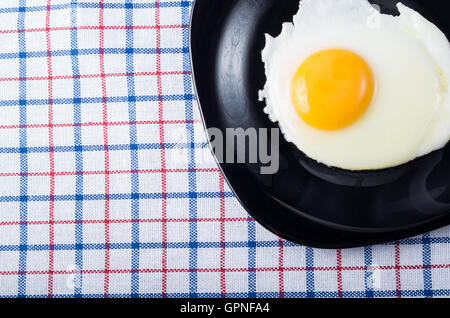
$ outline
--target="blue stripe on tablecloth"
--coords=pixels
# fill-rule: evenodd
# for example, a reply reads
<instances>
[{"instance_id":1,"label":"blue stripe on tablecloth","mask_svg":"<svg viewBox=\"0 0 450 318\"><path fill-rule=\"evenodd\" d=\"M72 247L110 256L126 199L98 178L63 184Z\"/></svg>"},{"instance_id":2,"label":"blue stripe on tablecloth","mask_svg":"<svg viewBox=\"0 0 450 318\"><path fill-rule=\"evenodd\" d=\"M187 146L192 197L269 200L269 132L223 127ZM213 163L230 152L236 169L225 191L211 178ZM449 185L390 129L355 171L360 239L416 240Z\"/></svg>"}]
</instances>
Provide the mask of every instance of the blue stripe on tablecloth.
<instances>
[{"instance_id":1,"label":"blue stripe on tablecloth","mask_svg":"<svg viewBox=\"0 0 450 318\"><path fill-rule=\"evenodd\" d=\"M80 74L78 54L71 54L72 69L72 73L74 77L73 81L74 113L74 143L76 151L75 152L75 171L77 171L75 187L76 198L79 198L83 196L83 163L82 138L81 127L75 124L82 124L81 111L81 103L77 101L81 100L81 83L78 77ZM83 200L77 199L75 201L75 219L77 222L75 225L75 240L76 244L75 255L75 262L76 278L74 282L74 296L78 298L82 297L82 290L81 288L83 280L82 274L77 272L83 268L83 251L80 247L83 243ZM78 52L78 31L75 27L77 26L77 0L71 0L71 25L73 28L70 33L71 41L71 52Z\"/></svg>"},{"instance_id":2,"label":"blue stripe on tablecloth","mask_svg":"<svg viewBox=\"0 0 450 318\"><path fill-rule=\"evenodd\" d=\"M164 149L189 149L193 147L198 148L207 148L209 143L196 143L188 142L186 143L165 143L133 144L122 144L108 145L108 151L115 151L135 149L144 150L155 150L160 149L164 146ZM87 146L85 145L83 146L54 146L52 150L56 153L61 152L67 152L69 153L78 151L83 152L102 151L106 150L104 145L91 145ZM46 153L49 151L49 147L4 147L0 149L0 153L10 154L19 153Z\"/></svg>"},{"instance_id":3,"label":"blue stripe on tablecloth","mask_svg":"<svg viewBox=\"0 0 450 318\"><path fill-rule=\"evenodd\" d=\"M233 192L226 192L223 194L220 192L197 192L193 193L189 192L173 192L165 194L167 199L175 198L176 199L189 198L196 195L199 198L219 198L223 195L226 197L234 197ZM112 194L109 195L109 200L119 200L142 199L162 199L162 193L158 192L152 193L140 193L134 194L130 193ZM54 201L68 201L83 200L88 201L105 200L106 198L105 194L83 194L82 196L78 195L54 195ZM32 201L36 202L41 201L48 201L51 197L48 195L34 195L22 196L0 196L0 202L19 202Z\"/></svg>"},{"instance_id":4,"label":"blue stripe on tablecloth","mask_svg":"<svg viewBox=\"0 0 450 318\"><path fill-rule=\"evenodd\" d=\"M186 130L187 140L191 142L191 147L188 148L188 169L196 169L195 156L195 140L193 119L194 119L192 99L185 99L185 106ZM191 69L189 50L189 30L186 28L182 28L183 71L188 72L183 75L184 92L185 96L193 96L191 77L190 73ZM197 245L197 222L190 222L189 227L189 239L192 243L189 252L189 264L190 268L197 268L197 258L198 254ZM190 17L189 2L184 0L179 3L181 7L181 25L188 25ZM197 272L191 272L189 275L189 283L191 297L197 297ZM189 201L189 217L193 219L197 219L197 196L190 196ZM196 173L192 170L188 172L188 180L189 192L196 193L197 191Z\"/></svg>"},{"instance_id":5,"label":"blue stripe on tablecloth","mask_svg":"<svg viewBox=\"0 0 450 318\"><path fill-rule=\"evenodd\" d=\"M279 241L259 241L255 242L247 241L230 241L224 243L225 248L247 248L254 247L255 243L257 248L262 247L279 247ZM25 246L19 245L8 245L0 245L0 251L20 251L21 249L36 250L45 250L50 247L46 244L29 244ZM96 249L101 248L105 244L84 244L80 247L75 244L55 244L55 250L71 250L78 248ZM219 248L222 246L222 242L197 242L198 248ZM171 243L167 243L167 248L190 248L190 242L183 242ZM313 255L312 251L306 251L307 256L306 263L306 267L311 270L314 269L313 261ZM111 243L111 249L131 248L131 243L117 243L115 244ZM157 246L162 247L163 243L139 243L141 249L146 248L156 248ZM450 243L450 242L448 237L437 237L434 243ZM297 246L297 244L286 241L282 244L286 247L289 246ZM314 287L314 280L309 281L307 276L307 286ZM104 197L100 198L96 196L96 200L104 200ZM219 198L221 194L219 193L215 198ZM189 196L177 197L180 198L186 198ZM142 197L149 199L148 195ZM371 268L365 266L368 270ZM95 221L90 222L95 224ZM229 197L232 197L231 193ZM152 199L156 199L154 196Z\"/></svg>"},{"instance_id":6,"label":"blue stripe on tablecloth","mask_svg":"<svg viewBox=\"0 0 450 318\"><path fill-rule=\"evenodd\" d=\"M314 249L309 247L306 247L306 267L310 269L306 273L306 287L307 291L306 293L306 297L311 298L317 297L318 296L315 291L315 287L314 266Z\"/></svg>"},{"instance_id":7,"label":"blue stripe on tablecloth","mask_svg":"<svg viewBox=\"0 0 450 318\"><path fill-rule=\"evenodd\" d=\"M126 96L114 96L106 97L106 103L128 102L130 98L134 99L138 102L146 102L157 101L160 97L164 101L173 101L192 100L196 97L192 95L169 94L159 97L157 95L148 95ZM16 100L5 100L1 99L0 102L0 107L8 107L21 105L21 103L25 103L23 105L31 106L40 105L48 105L48 99L38 99ZM77 102L86 104L87 103L101 103L104 99L101 97L90 97L86 98L82 98ZM74 98L56 98L52 100L54 105L65 104L74 104Z\"/></svg>"},{"instance_id":8,"label":"blue stripe on tablecloth","mask_svg":"<svg viewBox=\"0 0 450 318\"><path fill-rule=\"evenodd\" d=\"M33 12L46 11L48 6L25 6L20 3L18 7L4 8L0 8L0 13L14 13L19 12L23 13L28 12ZM166 1L158 5L162 8L177 7L183 7L187 3L189 7L193 1ZM110 9L127 9L126 4L110 2L103 3L103 8ZM150 2L148 3L138 3L132 4L128 8L145 9L155 8L155 2ZM76 7L81 8L99 8L100 4L97 2L83 2L81 3L76 3ZM50 4L50 10L61 10L70 8L71 4L67 3L68 4ZM20 27L19 30L23 29L23 26Z\"/></svg>"},{"instance_id":9,"label":"blue stripe on tablecloth","mask_svg":"<svg viewBox=\"0 0 450 318\"><path fill-rule=\"evenodd\" d=\"M364 297L365 293L364 291L344 291L340 292L326 291L315 291L315 297L320 298L337 298L341 292L344 298L360 298ZM384 290L382 291L374 291L374 298L396 297L398 291L394 290ZM424 297L424 291L420 289L418 290L405 290L401 293L406 297ZM308 292L285 292L284 296L287 298L305 298L310 296ZM257 292L255 296L257 298L274 298L279 297L279 291L275 292ZM231 292L226 294L228 298L244 298L248 297L248 292ZM434 296L446 297L450 296L450 290L446 289L438 289L434 290ZM217 298L221 297L221 293L198 293L198 298ZM166 293L167 297L172 298L189 298L190 293ZM139 297L146 298L162 298L162 293L141 293ZM133 296L129 293L113 293L108 295L111 298L123 298ZM87 293L82 296L85 298L99 298L104 296L104 294L89 294ZM69 298L74 296L71 294L58 294L53 297L56 298ZM41 295L28 296L31 298L45 298L49 296L46 293Z\"/></svg>"},{"instance_id":10,"label":"blue stripe on tablecloth","mask_svg":"<svg viewBox=\"0 0 450 318\"><path fill-rule=\"evenodd\" d=\"M254 219L250 219L247 221L248 235L248 265L249 269L248 278L248 297L252 298L256 298L256 266L257 268L256 259L256 249L257 245L256 238L256 225Z\"/></svg>"},{"instance_id":11,"label":"blue stripe on tablecloth","mask_svg":"<svg viewBox=\"0 0 450 318\"><path fill-rule=\"evenodd\" d=\"M255 242L243 241L230 241L224 243L225 248L252 248L256 243L256 247L279 247L279 241L259 241ZM84 243L80 246L79 244L57 244L54 245L54 250L74 250L78 249L89 250L101 250L105 248L105 243ZM314 277L313 273L314 269L313 258L313 249L306 248L306 267L305 269L307 273L307 292L314 292ZM25 250L42 251L50 249L48 244L38 244L16 245L12 244L8 245L4 245L0 245L0 251L18 251ZM162 242L150 242L146 243L139 243L139 249L160 249L164 246ZM190 248L190 242L167 242L166 244L168 249L175 248L185 249ZM131 249L135 243L110 243L110 250ZM218 241L216 242L198 242L198 248L220 248L223 243ZM296 246L296 243L284 242L284 246ZM374 295L376 294L377 290L374 290ZM371 269L368 266L367 269ZM308 275L309 272L312 275ZM314 295L309 296L314 297Z\"/></svg>"},{"instance_id":12,"label":"blue stripe on tablecloth","mask_svg":"<svg viewBox=\"0 0 450 318\"><path fill-rule=\"evenodd\" d=\"M26 223L27 219L27 214L28 202L20 200L20 221L22 222L20 226L20 246L25 248L20 248L19 263L19 272L26 272L27 252L27 248L28 224ZM22 174L20 178L20 197L27 197L28 177L25 175L28 171L28 157L27 153L20 153L20 171ZM20 136L20 148L27 148L27 129L25 128L27 123L27 107L20 102L20 125L24 128L20 128L19 132ZM18 282L18 296L23 298L26 294L26 275L19 273ZM26 100L27 96L26 80L20 80L19 85L19 96L20 100ZM26 62L26 57L24 57L19 59L19 76L25 79L27 71ZM26 51L26 39L24 33L18 33L19 41L19 55L22 56L21 53ZM18 16L18 29L24 28L25 12L20 9ZM26 4L26 0L19 0L19 8L25 8Z\"/></svg>"},{"instance_id":13,"label":"blue stripe on tablecloth","mask_svg":"<svg viewBox=\"0 0 450 318\"><path fill-rule=\"evenodd\" d=\"M131 266L132 270L131 277L131 295L135 298L139 297L139 244L140 222L137 221L140 219L139 207L140 203L139 198L139 176L138 172L139 167L138 156L138 147L131 147L130 155L131 171L131 191L132 195L131 204L132 232L132 253ZM126 31L126 72L129 74L134 74L134 48L133 29L129 28ZM128 106L129 120L132 124L129 125L129 133L130 145L138 145L136 121L136 100L132 98L128 102ZM133 7L132 0L127 0L125 4L125 26L133 26ZM127 76L128 96L136 96L134 76Z\"/></svg>"},{"instance_id":14,"label":"blue stripe on tablecloth","mask_svg":"<svg viewBox=\"0 0 450 318\"><path fill-rule=\"evenodd\" d=\"M431 262L431 246L430 233L426 233L422 235L422 257L424 268L423 268L424 290L424 296L428 298L433 296L432 284L431 267L430 268Z\"/></svg>"},{"instance_id":15,"label":"blue stripe on tablecloth","mask_svg":"<svg viewBox=\"0 0 450 318\"><path fill-rule=\"evenodd\" d=\"M48 53L45 51L26 51L21 52L21 54L19 57L19 53L0 53L0 59L8 60L9 59L17 59L24 55L27 58L46 58ZM160 48L160 54L180 54L185 53L189 50L186 48ZM157 48L133 48L133 54L142 54L146 55L153 54L157 54ZM127 54L127 48L104 48L103 50L104 54L111 54L122 55ZM100 55L100 49L96 48L90 48L88 49L79 49L77 54L81 56L86 55ZM70 50L50 50L51 57L71 56L74 53ZM25 33L23 32L17 32L20 33Z\"/></svg>"},{"instance_id":16,"label":"blue stripe on tablecloth","mask_svg":"<svg viewBox=\"0 0 450 318\"><path fill-rule=\"evenodd\" d=\"M364 263L366 267L365 271L364 272L364 282L366 291L365 293L365 297L369 298L373 298L374 296L374 287L373 282L374 276L373 269L372 248L371 246L367 246L365 247L364 248Z\"/></svg>"},{"instance_id":17,"label":"blue stripe on tablecloth","mask_svg":"<svg viewBox=\"0 0 450 318\"><path fill-rule=\"evenodd\" d=\"M277 241L259 241L255 242L241 241L232 241L223 243L225 248L242 248L257 247L277 247L280 243ZM79 248L86 250L99 250L104 248L105 244L101 243L83 243L81 247L76 244L55 244L54 249L57 250L73 250ZM162 242L151 242L147 243L139 243L139 249L149 249L162 248L163 244ZM198 242L198 248L220 248L223 244L219 241L217 242ZM188 242L167 242L167 248L189 248L191 244ZM133 243L110 243L110 249L130 249ZM0 251L19 251L22 247L19 245L0 245ZM32 250L48 250L49 246L46 244L28 244L27 249ZM294 243L286 242L285 241L284 246L296 246ZM307 265L310 269L314 268Z\"/></svg>"}]
</instances>

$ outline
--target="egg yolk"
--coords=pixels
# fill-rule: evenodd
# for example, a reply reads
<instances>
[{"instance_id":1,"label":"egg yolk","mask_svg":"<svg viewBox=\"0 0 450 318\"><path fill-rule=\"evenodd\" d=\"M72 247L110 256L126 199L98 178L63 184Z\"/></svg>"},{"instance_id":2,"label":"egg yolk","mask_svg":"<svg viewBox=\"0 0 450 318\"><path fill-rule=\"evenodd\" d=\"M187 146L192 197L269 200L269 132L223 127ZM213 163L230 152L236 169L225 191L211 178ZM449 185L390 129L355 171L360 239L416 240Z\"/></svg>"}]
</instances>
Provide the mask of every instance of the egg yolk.
<instances>
[{"instance_id":1,"label":"egg yolk","mask_svg":"<svg viewBox=\"0 0 450 318\"><path fill-rule=\"evenodd\" d=\"M316 53L306 59L296 71L291 84L291 98L296 111L303 120L312 127L324 130L336 130L349 126L361 117L367 109L372 99L374 92L374 78L371 70L367 64L358 54L342 49L328 49Z\"/></svg>"}]
</instances>

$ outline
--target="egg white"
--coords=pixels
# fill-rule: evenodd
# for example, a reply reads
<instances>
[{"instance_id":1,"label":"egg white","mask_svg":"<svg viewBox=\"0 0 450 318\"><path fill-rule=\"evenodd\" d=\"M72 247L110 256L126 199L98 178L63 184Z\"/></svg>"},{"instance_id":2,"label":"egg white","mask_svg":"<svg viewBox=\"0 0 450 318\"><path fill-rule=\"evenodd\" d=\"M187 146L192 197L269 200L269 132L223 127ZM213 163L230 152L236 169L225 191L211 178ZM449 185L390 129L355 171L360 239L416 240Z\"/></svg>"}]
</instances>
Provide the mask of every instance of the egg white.
<instances>
[{"instance_id":1,"label":"egg white","mask_svg":"<svg viewBox=\"0 0 450 318\"><path fill-rule=\"evenodd\" d=\"M267 106L264 110L273 121L278 121L286 140L293 143L308 156L327 165L352 170L381 169L401 164L445 146L450 137L450 101L448 96L450 69L450 49L448 40L438 28L415 11L401 4L397 5L401 15L396 17L379 13L367 0L302 0L292 23L284 23L280 36L273 38L266 34L266 45L262 53L267 81L259 99L265 99ZM290 98L290 85L295 72L304 60L316 52L331 48L347 49L359 55L368 63L375 77L375 94L367 111L353 124L343 129L331 131L320 130L307 125L296 112Z\"/></svg>"}]
</instances>

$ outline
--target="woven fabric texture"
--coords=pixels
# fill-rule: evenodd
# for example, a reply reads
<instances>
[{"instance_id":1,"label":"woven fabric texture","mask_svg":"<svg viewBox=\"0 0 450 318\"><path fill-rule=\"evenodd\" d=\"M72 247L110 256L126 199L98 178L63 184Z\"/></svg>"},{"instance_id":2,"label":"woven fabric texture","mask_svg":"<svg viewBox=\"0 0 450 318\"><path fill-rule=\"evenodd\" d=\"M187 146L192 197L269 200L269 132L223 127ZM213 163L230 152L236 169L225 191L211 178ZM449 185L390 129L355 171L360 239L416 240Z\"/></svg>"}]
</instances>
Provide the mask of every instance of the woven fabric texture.
<instances>
[{"instance_id":1,"label":"woven fabric texture","mask_svg":"<svg viewBox=\"0 0 450 318\"><path fill-rule=\"evenodd\" d=\"M264 229L248 216L224 181L208 149L193 90L189 54L189 23L192 1L114 0L0 0L0 297L434 297L450 297L450 227L394 243L347 250L322 250L305 247L282 240Z\"/></svg>"}]
</instances>

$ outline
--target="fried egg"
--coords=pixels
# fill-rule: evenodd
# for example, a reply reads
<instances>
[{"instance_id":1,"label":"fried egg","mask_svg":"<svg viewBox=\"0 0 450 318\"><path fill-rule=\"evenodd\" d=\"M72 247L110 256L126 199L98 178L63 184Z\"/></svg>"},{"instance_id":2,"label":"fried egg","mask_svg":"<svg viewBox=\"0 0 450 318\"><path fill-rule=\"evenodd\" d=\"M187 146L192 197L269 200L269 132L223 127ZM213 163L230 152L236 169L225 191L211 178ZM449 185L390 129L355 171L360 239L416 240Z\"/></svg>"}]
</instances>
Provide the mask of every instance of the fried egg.
<instances>
[{"instance_id":1,"label":"fried egg","mask_svg":"<svg viewBox=\"0 0 450 318\"><path fill-rule=\"evenodd\" d=\"M292 23L284 23L280 35L274 38L266 34L266 44L261 56L265 66L266 84L259 97L267 103L264 110L272 121L277 121L286 140L294 144L309 157L326 165L351 170L370 170L390 167L402 164L445 146L450 138L450 101L449 97L450 49L448 39L437 27L415 11L402 4L397 4L400 16L382 14L366 0L302 0Z\"/></svg>"}]
</instances>

